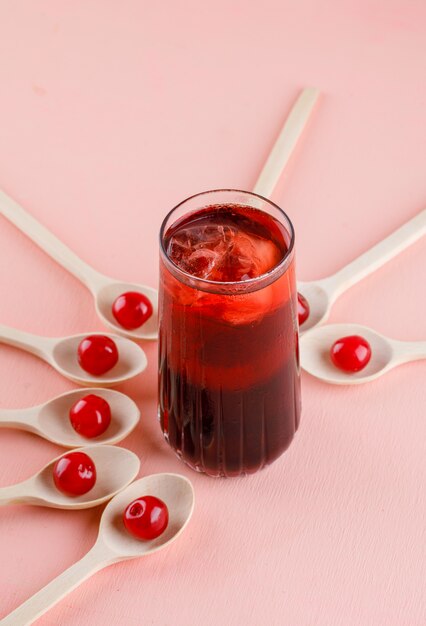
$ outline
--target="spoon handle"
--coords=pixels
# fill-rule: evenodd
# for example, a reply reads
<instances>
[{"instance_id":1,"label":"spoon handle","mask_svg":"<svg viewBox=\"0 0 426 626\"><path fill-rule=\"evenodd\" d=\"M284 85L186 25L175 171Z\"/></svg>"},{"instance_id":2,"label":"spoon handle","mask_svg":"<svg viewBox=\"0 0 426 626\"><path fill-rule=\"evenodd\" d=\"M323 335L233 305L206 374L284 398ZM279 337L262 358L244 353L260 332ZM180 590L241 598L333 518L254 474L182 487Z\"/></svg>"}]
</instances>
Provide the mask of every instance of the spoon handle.
<instances>
[{"instance_id":1,"label":"spoon handle","mask_svg":"<svg viewBox=\"0 0 426 626\"><path fill-rule=\"evenodd\" d=\"M29 496L28 481L25 481L20 483L13 485L0 488L0 506L2 506L15 503L26 502Z\"/></svg>"},{"instance_id":2,"label":"spoon handle","mask_svg":"<svg viewBox=\"0 0 426 626\"><path fill-rule=\"evenodd\" d=\"M0 324L0 342L29 352L49 362L50 353L55 343L55 339L40 336L24 332L17 329Z\"/></svg>"},{"instance_id":3,"label":"spoon handle","mask_svg":"<svg viewBox=\"0 0 426 626\"><path fill-rule=\"evenodd\" d=\"M96 543L90 551L78 561L49 583L43 588L0 621L1 626L25 626L32 623L93 574L112 562L105 559L105 551L101 550Z\"/></svg>"},{"instance_id":4,"label":"spoon handle","mask_svg":"<svg viewBox=\"0 0 426 626\"><path fill-rule=\"evenodd\" d=\"M258 178L253 190L257 194L270 197L306 125L317 101L320 93L316 88L305 88L301 93L292 108L265 164Z\"/></svg>"},{"instance_id":5,"label":"spoon handle","mask_svg":"<svg viewBox=\"0 0 426 626\"><path fill-rule=\"evenodd\" d=\"M4 192L0 189L0 213L16 226L20 230L24 233L57 262L82 282L90 289L94 289L97 286L104 283L104 277L81 259L45 227L40 223Z\"/></svg>"},{"instance_id":6,"label":"spoon handle","mask_svg":"<svg viewBox=\"0 0 426 626\"><path fill-rule=\"evenodd\" d=\"M387 237L333 275L321 281L328 287L328 291L336 297L356 283L377 269L420 238L426 233L426 208Z\"/></svg>"},{"instance_id":7,"label":"spoon handle","mask_svg":"<svg viewBox=\"0 0 426 626\"><path fill-rule=\"evenodd\" d=\"M20 430L24 430L33 432L37 432L33 409L0 409L0 428L12 428Z\"/></svg>"},{"instance_id":8,"label":"spoon handle","mask_svg":"<svg viewBox=\"0 0 426 626\"><path fill-rule=\"evenodd\" d=\"M401 363L413 361L426 359L426 341L421 341L407 342L397 341L393 340L392 342L396 359Z\"/></svg>"}]
</instances>

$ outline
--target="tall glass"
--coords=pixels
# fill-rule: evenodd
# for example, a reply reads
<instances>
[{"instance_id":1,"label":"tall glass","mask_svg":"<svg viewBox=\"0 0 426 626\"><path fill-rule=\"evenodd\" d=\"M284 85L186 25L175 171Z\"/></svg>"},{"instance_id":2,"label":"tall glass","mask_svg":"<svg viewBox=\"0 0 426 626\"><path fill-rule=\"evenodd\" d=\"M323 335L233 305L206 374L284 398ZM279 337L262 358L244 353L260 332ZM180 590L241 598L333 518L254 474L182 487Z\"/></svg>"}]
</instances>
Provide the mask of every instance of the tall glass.
<instances>
[{"instance_id":1,"label":"tall glass","mask_svg":"<svg viewBox=\"0 0 426 626\"><path fill-rule=\"evenodd\" d=\"M160 230L159 355L159 418L165 438L180 458L193 468L213 476L236 476L253 473L278 458L290 444L298 427L300 415L300 386L298 352L297 300L294 264L294 232L291 222L279 207L261 196L237 190L215 190L190 197L172 210L165 219ZM238 230L239 223L251 226L263 236L256 240L255 263L264 261L260 255L270 253L271 241L279 241L279 257L273 267L259 276L251 277L250 271L236 280L216 280L194 276L172 259L174 252L171 244L173 233L195 225L207 213L217 220L213 233L222 218L225 225L222 230L232 238ZM206 262L206 254L213 255L201 245L201 262ZM226 226L230 218L235 221L235 228ZM187 244L191 248L191 240L189 236ZM242 258L241 263L251 264Z\"/></svg>"}]
</instances>

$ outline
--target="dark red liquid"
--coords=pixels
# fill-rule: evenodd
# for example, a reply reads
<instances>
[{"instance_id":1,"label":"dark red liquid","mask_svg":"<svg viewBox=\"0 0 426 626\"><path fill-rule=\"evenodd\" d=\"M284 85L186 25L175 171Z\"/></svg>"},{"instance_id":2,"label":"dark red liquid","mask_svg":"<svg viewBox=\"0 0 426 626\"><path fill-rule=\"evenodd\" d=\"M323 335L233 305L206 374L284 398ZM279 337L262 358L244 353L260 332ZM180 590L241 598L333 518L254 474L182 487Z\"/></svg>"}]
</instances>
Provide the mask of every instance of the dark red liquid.
<instances>
[{"instance_id":1,"label":"dark red liquid","mask_svg":"<svg viewBox=\"0 0 426 626\"><path fill-rule=\"evenodd\" d=\"M181 219L166 232L165 245L169 258L188 274L216 282L202 285L203 291L188 284L191 278L180 275L165 259L161 260L159 409L161 425L167 440L181 458L194 468L214 476L235 476L253 472L276 459L289 445L298 426L300 413L299 369L297 355L297 304L293 262L273 275L257 289L244 290L243 281L264 275L280 264L287 251L289 236L282 225L268 214L245 206L213 206ZM224 281L236 282L222 293Z\"/></svg>"}]
</instances>

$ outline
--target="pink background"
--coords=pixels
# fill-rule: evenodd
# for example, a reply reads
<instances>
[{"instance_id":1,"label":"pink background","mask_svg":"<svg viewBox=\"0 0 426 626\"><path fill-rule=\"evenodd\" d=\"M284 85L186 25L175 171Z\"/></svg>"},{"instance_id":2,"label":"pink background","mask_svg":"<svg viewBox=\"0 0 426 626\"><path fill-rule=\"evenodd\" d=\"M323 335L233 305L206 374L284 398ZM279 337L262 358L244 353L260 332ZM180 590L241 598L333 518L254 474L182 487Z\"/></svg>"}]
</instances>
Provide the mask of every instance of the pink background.
<instances>
[{"instance_id":1,"label":"pink background","mask_svg":"<svg viewBox=\"0 0 426 626\"><path fill-rule=\"evenodd\" d=\"M0 10L0 185L85 259L107 275L157 285L157 234L163 215L188 194L214 187L251 188L290 107L302 86L315 85L324 92L321 103L273 198L291 215L296 227L298 278L315 279L333 272L425 206L426 8L424 1L238 0L158 2L91 0L2 0ZM418 626L426 624L426 363L409 364L366 386L336 389L303 375L304 412L299 434L287 454L272 467L249 479L223 481L197 476L176 459L163 441L156 419L156 344L147 345L149 371L121 388L136 399L142 411L141 425L123 444L142 457L142 474L165 470L180 472L193 479L197 500L195 515L184 536L164 553L101 571L38 621L44 625L223 625ZM5 220L0 218L0 322L38 333L60 335L101 329L88 292ZM11 506L0 510L0 617L6 614L84 554L94 541L101 509L70 513L33 507ZM426 244L423 240L338 300L331 320L361 322L398 339L426 339L425 290ZM0 406L19 407L41 402L73 387L45 364L15 349L0 346ZM25 479L62 450L28 434L4 430L0 431L0 485Z\"/></svg>"}]
</instances>

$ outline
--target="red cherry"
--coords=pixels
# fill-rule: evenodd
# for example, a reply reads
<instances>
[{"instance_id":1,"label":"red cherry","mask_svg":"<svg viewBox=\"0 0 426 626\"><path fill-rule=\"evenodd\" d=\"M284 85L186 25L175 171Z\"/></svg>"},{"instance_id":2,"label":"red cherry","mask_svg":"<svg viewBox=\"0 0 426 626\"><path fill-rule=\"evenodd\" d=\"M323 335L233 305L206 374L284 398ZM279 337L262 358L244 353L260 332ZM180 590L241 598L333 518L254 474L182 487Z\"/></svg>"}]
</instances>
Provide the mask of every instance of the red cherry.
<instances>
[{"instance_id":1,"label":"red cherry","mask_svg":"<svg viewBox=\"0 0 426 626\"><path fill-rule=\"evenodd\" d=\"M299 326L300 326L306 321L309 316L310 312L310 308L309 304L305 298L299 292L297 295L297 307Z\"/></svg>"},{"instance_id":2,"label":"red cherry","mask_svg":"<svg viewBox=\"0 0 426 626\"><path fill-rule=\"evenodd\" d=\"M166 504L158 498L148 495L136 499L128 505L123 514L123 522L128 532L138 539L147 540L154 539L163 533L168 524L168 510Z\"/></svg>"},{"instance_id":3,"label":"red cherry","mask_svg":"<svg viewBox=\"0 0 426 626\"><path fill-rule=\"evenodd\" d=\"M136 292L127 292L122 294L114 301L112 309L113 314L118 323L123 327L129 330L132 330L140 327L152 316L153 308L149 299L143 294Z\"/></svg>"},{"instance_id":4,"label":"red cherry","mask_svg":"<svg viewBox=\"0 0 426 626\"><path fill-rule=\"evenodd\" d=\"M371 356L371 348L368 342L361 336L354 335L338 339L333 345L330 351L331 360L335 366L344 371L349 372L356 372L361 370L369 363Z\"/></svg>"},{"instance_id":5,"label":"red cherry","mask_svg":"<svg viewBox=\"0 0 426 626\"><path fill-rule=\"evenodd\" d=\"M84 437L89 438L93 438L98 436L105 432L111 421L111 411L108 402L99 396L93 394L89 394L76 401L71 408L69 414L71 423L75 431Z\"/></svg>"},{"instance_id":6,"label":"red cherry","mask_svg":"<svg viewBox=\"0 0 426 626\"><path fill-rule=\"evenodd\" d=\"M78 347L78 360L81 367L89 373L96 376L104 374L115 366L119 358L117 347L114 341L108 337L103 335L91 335L82 340Z\"/></svg>"},{"instance_id":7,"label":"red cherry","mask_svg":"<svg viewBox=\"0 0 426 626\"><path fill-rule=\"evenodd\" d=\"M89 456L81 452L72 452L64 455L56 461L53 470L53 478L57 489L67 495L74 496L83 495L92 489L96 481L96 468L94 463Z\"/></svg>"}]
</instances>

